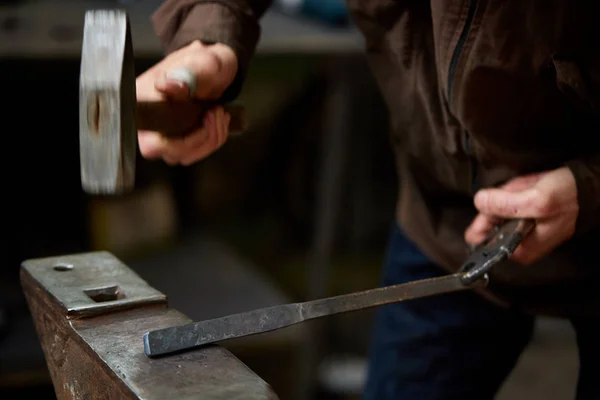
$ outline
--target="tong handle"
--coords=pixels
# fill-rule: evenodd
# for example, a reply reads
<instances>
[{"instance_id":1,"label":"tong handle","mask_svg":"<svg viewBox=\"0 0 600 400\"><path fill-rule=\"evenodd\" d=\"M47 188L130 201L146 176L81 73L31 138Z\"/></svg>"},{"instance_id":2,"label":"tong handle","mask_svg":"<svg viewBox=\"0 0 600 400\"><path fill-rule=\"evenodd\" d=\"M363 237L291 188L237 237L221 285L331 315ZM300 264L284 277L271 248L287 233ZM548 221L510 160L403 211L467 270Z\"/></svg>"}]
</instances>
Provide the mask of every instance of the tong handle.
<instances>
[{"instance_id":1,"label":"tong handle","mask_svg":"<svg viewBox=\"0 0 600 400\"><path fill-rule=\"evenodd\" d=\"M483 243L475 248L459 272L465 272L461 280L465 285L469 285L480 278L484 278L493 266L509 258L514 252L518 246L532 230L535 225L534 219L514 219L505 221L494 230Z\"/></svg>"}]
</instances>

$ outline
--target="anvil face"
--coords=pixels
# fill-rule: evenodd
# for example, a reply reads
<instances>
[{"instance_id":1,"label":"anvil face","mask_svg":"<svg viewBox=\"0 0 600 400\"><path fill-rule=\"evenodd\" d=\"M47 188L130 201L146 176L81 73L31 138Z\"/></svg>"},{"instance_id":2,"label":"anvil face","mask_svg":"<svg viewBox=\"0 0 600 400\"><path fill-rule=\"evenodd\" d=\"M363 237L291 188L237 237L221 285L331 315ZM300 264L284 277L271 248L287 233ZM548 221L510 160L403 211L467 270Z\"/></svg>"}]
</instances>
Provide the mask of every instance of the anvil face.
<instances>
[{"instance_id":1,"label":"anvil face","mask_svg":"<svg viewBox=\"0 0 600 400\"><path fill-rule=\"evenodd\" d=\"M212 346L160 359L150 359L144 354L142 338L145 331L182 324L190 321L187 316L167 306L167 296L151 286L132 269L109 252L91 252L26 260L21 267L21 283L46 359L58 399L117 399L140 400L186 399L219 400L225 399L276 400L277 396L267 383L223 347Z\"/></svg>"}]
</instances>

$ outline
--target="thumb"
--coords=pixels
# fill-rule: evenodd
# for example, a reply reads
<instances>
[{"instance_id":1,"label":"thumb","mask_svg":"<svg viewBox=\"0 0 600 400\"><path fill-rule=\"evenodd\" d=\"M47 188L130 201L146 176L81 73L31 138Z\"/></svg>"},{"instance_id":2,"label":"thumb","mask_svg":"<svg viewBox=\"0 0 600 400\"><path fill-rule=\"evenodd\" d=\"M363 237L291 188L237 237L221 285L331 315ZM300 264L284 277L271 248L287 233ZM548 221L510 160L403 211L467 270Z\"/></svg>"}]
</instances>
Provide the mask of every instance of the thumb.
<instances>
[{"instance_id":1,"label":"thumb","mask_svg":"<svg viewBox=\"0 0 600 400\"><path fill-rule=\"evenodd\" d=\"M480 213L500 218L540 218L546 216L540 211L543 211L540 205L544 201L544 197L537 188L533 187L528 189L520 191L513 191L496 188L480 190L475 196L474 201L476 207Z\"/></svg>"},{"instance_id":2,"label":"thumb","mask_svg":"<svg viewBox=\"0 0 600 400\"><path fill-rule=\"evenodd\" d=\"M190 72L183 73L185 70L180 68L174 70L169 73L159 75L155 82L155 89L170 99L177 100L187 100L192 96L196 89L196 77Z\"/></svg>"},{"instance_id":3,"label":"thumb","mask_svg":"<svg viewBox=\"0 0 600 400\"><path fill-rule=\"evenodd\" d=\"M237 71L237 59L231 49L224 45L218 44L207 46L194 41L193 43L171 55L161 70L155 83L155 88L169 97L186 98L192 97L204 99L216 99L220 97L228 86L232 83Z\"/></svg>"},{"instance_id":4,"label":"thumb","mask_svg":"<svg viewBox=\"0 0 600 400\"><path fill-rule=\"evenodd\" d=\"M539 182L543 175L542 173L533 173L526 175L517 177L512 179L500 187L502 189L513 192L519 192L530 188Z\"/></svg>"}]
</instances>

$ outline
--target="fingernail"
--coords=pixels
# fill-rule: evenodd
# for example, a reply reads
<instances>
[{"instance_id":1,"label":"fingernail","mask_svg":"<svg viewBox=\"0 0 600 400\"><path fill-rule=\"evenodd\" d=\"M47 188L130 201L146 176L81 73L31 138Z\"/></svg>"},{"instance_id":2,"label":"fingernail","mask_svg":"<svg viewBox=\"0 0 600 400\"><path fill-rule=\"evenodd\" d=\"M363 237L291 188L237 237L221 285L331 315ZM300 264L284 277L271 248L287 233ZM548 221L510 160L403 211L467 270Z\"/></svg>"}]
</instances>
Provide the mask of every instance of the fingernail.
<instances>
[{"instance_id":1,"label":"fingernail","mask_svg":"<svg viewBox=\"0 0 600 400\"><path fill-rule=\"evenodd\" d=\"M180 67L182 68L177 68L171 71L167 74L167 78L170 79L175 80L179 82L183 85L187 87L190 93L196 93L196 76L192 72L192 71L184 67Z\"/></svg>"},{"instance_id":2,"label":"fingernail","mask_svg":"<svg viewBox=\"0 0 600 400\"><path fill-rule=\"evenodd\" d=\"M186 87L186 84L183 82L178 80L172 79L166 79L165 77L165 80L168 85L172 85L178 87L178 88L182 88Z\"/></svg>"},{"instance_id":3,"label":"fingernail","mask_svg":"<svg viewBox=\"0 0 600 400\"><path fill-rule=\"evenodd\" d=\"M186 84L186 83L176 79L168 78L164 75L157 78L155 85L158 90L165 91L175 91L179 92L185 90L189 95L189 89Z\"/></svg>"}]
</instances>

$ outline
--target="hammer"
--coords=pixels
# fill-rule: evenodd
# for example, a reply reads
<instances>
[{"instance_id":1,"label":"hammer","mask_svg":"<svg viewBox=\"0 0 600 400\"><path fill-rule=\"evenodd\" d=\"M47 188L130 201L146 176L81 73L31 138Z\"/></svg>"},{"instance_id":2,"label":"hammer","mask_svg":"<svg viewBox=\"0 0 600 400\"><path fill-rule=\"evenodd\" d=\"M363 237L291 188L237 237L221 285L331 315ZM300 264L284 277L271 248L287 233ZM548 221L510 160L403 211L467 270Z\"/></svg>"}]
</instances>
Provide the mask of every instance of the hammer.
<instances>
[{"instance_id":1,"label":"hammer","mask_svg":"<svg viewBox=\"0 0 600 400\"><path fill-rule=\"evenodd\" d=\"M155 101L136 101L136 78L129 18L125 10L91 10L86 12L83 34L79 92L79 129L81 180L83 190L90 194L111 195L124 193L133 190L135 183L135 166L137 154L137 129L161 132L164 136L183 136L200 125L205 112L218 103L207 101L192 100L182 101L169 100ZM246 128L244 109L240 106L224 105L225 110L231 115L230 131L239 132ZM166 77L183 81L192 93L197 83L193 74L185 68L179 68L169 73Z\"/></svg>"}]
</instances>

